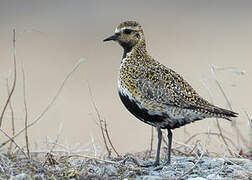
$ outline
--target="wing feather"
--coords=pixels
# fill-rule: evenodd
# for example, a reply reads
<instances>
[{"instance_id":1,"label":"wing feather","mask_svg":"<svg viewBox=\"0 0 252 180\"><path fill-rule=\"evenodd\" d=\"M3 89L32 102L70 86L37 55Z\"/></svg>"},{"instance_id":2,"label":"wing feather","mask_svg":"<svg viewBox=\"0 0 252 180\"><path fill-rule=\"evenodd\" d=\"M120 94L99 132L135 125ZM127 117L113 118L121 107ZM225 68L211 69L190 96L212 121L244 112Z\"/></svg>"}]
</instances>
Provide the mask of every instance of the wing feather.
<instances>
[{"instance_id":1,"label":"wing feather","mask_svg":"<svg viewBox=\"0 0 252 180\"><path fill-rule=\"evenodd\" d=\"M169 106L173 106L195 110L202 111L200 112L208 114L210 113L218 115L223 115L223 118L230 119L227 117L236 117L238 114L228 110L226 110L213 105L206 100L201 97L182 77L174 71L155 61L153 62L159 64L155 65L155 63L151 68L145 69L145 77L140 77L136 79L137 89L147 101L151 101L160 104Z\"/></svg>"}]
</instances>

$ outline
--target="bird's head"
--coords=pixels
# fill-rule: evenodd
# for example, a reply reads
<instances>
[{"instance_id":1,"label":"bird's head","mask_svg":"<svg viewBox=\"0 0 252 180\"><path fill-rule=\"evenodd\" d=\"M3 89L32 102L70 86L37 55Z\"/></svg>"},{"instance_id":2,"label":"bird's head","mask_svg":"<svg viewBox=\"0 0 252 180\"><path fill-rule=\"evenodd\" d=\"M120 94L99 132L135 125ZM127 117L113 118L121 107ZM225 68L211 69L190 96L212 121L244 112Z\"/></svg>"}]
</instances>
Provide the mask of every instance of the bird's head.
<instances>
[{"instance_id":1,"label":"bird's head","mask_svg":"<svg viewBox=\"0 0 252 180\"><path fill-rule=\"evenodd\" d=\"M125 49L131 49L140 42L143 41L144 41L144 36L143 31L139 23L135 21L124 21L126 22L122 22L115 30L115 34L103 40L105 41L109 41L111 40L116 41Z\"/></svg>"}]
</instances>

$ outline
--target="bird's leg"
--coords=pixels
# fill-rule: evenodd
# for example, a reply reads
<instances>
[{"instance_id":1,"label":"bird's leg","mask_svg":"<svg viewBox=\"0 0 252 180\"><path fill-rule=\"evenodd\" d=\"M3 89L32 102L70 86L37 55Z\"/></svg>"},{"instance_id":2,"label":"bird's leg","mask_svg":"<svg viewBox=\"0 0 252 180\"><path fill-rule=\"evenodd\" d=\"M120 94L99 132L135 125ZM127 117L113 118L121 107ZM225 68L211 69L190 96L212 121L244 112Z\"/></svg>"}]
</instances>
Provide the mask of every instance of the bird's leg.
<instances>
[{"instance_id":1,"label":"bird's leg","mask_svg":"<svg viewBox=\"0 0 252 180\"><path fill-rule=\"evenodd\" d=\"M167 129L168 133L167 138L168 136L168 152L167 163L166 161L165 165L169 165L171 161L171 153L172 139L172 131L169 129Z\"/></svg>"},{"instance_id":2,"label":"bird's leg","mask_svg":"<svg viewBox=\"0 0 252 180\"><path fill-rule=\"evenodd\" d=\"M157 127L158 140L157 149L156 156L154 164L146 163L148 164L139 165L142 167L158 166L159 166L160 162L160 152L161 146L162 136L162 132L160 127ZM156 169L158 170L161 168Z\"/></svg>"},{"instance_id":3,"label":"bird's leg","mask_svg":"<svg viewBox=\"0 0 252 180\"><path fill-rule=\"evenodd\" d=\"M154 165L154 166L158 166L160 163L160 152L162 137L162 132L160 127L157 127L158 139L157 149L155 162Z\"/></svg>"}]
</instances>

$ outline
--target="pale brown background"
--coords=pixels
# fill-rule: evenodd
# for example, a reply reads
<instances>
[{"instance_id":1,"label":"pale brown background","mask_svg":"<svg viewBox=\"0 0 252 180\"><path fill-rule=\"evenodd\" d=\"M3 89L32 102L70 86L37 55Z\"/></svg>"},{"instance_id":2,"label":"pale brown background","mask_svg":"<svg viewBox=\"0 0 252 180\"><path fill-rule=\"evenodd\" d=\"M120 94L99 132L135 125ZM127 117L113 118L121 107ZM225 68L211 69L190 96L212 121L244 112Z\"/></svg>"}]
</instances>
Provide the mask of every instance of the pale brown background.
<instances>
[{"instance_id":1,"label":"pale brown background","mask_svg":"<svg viewBox=\"0 0 252 180\"><path fill-rule=\"evenodd\" d=\"M39 123L29 130L29 135L32 147L36 142L42 148L47 135L50 139L56 139L60 122L64 125L59 139L60 143L72 145L79 143L84 146L89 143L93 137L96 144L102 145L100 130L96 125L97 117L91 102L87 84L89 84L93 92L94 99L101 114L107 121L113 143L120 153L142 151L149 147L151 128L128 113L121 103L117 94L117 74L123 50L115 43L103 43L102 40L113 33L116 26L124 20L138 20L142 25L146 36L148 49L152 55L162 63L183 75L202 96L210 100L208 92L200 81L207 76L214 100L217 105L227 108L225 100L214 83L210 69L211 64L222 67L236 67L247 72L241 76L229 71L217 73L227 95L231 100L234 110L240 113L237 124L248 139L248 125L244 111L252 112L251 105L251 94L252 20L252 1L220 0L154 1L105 1L67 0L57 1L45 0L41 1L27 0L0 0L0 109L7 98L5 77L13 70L12 51L12 29L17 28L17 48L18 70L17 88L14 94L12 101L15 112L17 129L23 128L24 109L22 95L21 61L23 61L26 74L27 88L28 117L30 122L41 112L55 94L63 79L81 56L88 60L76 71L66 85L56 102ZM186 130L191 134L198 132L216 131L215 119L209 119L186 126ZM184 127L174 131L174 140L183 141L190 135L184 134ZM10 134L10 112L8 108L3 124L3 129ZM221 124L232 138L236 136L229 122L222 120ZM218 139L211 142L209 149L223 151ZM24 146L24 139L21 135L17 142ZM0 134L1 141L7 138Z\"/></svg>"}]
</instances>

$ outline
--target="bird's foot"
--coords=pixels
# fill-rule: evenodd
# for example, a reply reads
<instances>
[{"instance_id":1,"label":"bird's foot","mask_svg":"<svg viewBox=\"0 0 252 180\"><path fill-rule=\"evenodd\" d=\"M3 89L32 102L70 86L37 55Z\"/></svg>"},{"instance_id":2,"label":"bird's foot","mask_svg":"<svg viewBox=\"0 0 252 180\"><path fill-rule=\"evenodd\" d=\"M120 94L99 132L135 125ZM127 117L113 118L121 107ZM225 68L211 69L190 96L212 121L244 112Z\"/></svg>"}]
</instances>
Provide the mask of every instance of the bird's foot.
<instances>
[{"instance_id":1,"label":"bird's foot","mask_svg":"<svg viewBox=\"0 0 252 180\"><path fill-rule=\"evenodd\" d=\"M149 161L149 162L142 164L140 164L140 167L146 167L144 168L153 167L153 171L158 171L163 169L163 167L168 166L170 165L170 161L167 161L163 164L158 163L160 162L155 161L154 163Z\"/></svg>"},{"instance_id":2,"label":"bird's foot","mask_svg":"<svg viewBox=\"0 0 252 180\"><path fill-rule=\"evenodd\" d=\"M160 165L159 161L155 161L153 164L153 161L149 161L143 164L140 164L140 167L156 167Z\"/></svg>"},{"instance_id":3,"label":"bird's foot","mask_svg":"<svg viewBox=\"0 0 252 180\"><path fill-rule=\"evenodd\" d=\"M158 171L163 169L163 167L168 166L169 166L171 162L172 161L168 160L163 164L159 164L161 163L158 161L152 162L154 161L149 161L143 164L139 164L140 167L145 167L146 168L153 167L153 171Z\"/></svg>"},{"instance_id":4,"label":"bird's foot","mask_svg":"<svg viewBox=\"0 0 252 180\"><path fill-rule=\"evenodd\" d=\"M158 171L163 169L163 167L171 165L170 164L170 160L167 160L164 164L156 166L153 170L154 171Z\"/></svg>"},{"instance_id":5,"label":"bird's foot","mask_svg":"<svg viewBox=\"0 0 252 180\"><path fill-rule=\"evenodd\" d=\"M164 164L164 166L169 166L171 163L170 159L169 161L168 159Z\"/></svg>"}]
</instances>

